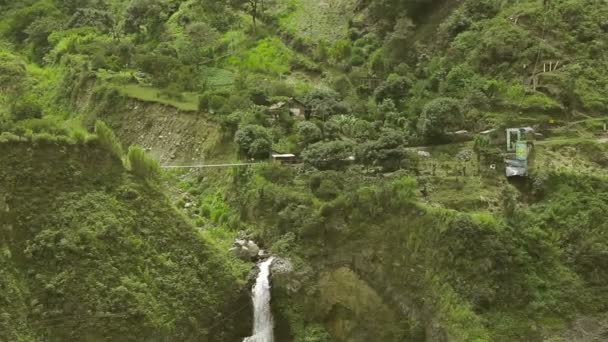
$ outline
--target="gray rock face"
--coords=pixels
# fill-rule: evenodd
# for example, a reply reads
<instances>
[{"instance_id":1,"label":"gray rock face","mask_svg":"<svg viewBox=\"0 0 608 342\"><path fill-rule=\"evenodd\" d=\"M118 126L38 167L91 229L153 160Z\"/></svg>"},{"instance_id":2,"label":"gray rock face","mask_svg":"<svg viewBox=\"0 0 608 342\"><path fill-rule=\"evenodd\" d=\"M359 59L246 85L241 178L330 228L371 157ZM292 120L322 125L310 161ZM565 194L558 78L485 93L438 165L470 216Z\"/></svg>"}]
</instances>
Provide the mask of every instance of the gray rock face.
<instances>
[{"instance_id":1,"label":"gray rock face","mask_svg":"<svg viewBox=\"0 0 608 342\"><path fill-rule=\"evenodd\" d=\"M294 271L294 268L292 262L288 259L275 257L275 258L272 265L272 270L273 274L288 274Z\"/></svg>"}]
</instances>

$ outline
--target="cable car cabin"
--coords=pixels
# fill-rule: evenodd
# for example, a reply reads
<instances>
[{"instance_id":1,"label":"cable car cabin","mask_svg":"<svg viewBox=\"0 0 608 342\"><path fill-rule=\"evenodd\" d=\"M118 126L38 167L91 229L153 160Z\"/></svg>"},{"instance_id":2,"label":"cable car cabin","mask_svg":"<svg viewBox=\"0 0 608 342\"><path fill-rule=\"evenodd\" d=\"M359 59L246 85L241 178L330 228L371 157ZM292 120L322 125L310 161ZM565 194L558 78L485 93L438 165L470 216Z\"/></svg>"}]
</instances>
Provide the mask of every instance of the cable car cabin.
<instances>
[{"instance_id":1,"label":"cable car cabin","mask_svg":"<svg viewBox=\"0 0 608 342\"><path fill-rule=\"evenodd\" d=\"M505 160L506 166L505 173L507 177L525 177L529 176L529 172L532 165L534 148L535 132L533 128L529 127L522 128L510 128L506 129L506 156Z\"/></svg>"},{"instance_id":2,"label":"cable car cabin","mask_svg":"<svg viewBox=\"0 0 608 342\"><path fill-rule=\"evenodd\" d=\"M274 153L270 156L272 157L272 161L275 162L282 164L295 164L298 162L297 157L293 154L280 154Z\"/></svg>"}]
</instances>

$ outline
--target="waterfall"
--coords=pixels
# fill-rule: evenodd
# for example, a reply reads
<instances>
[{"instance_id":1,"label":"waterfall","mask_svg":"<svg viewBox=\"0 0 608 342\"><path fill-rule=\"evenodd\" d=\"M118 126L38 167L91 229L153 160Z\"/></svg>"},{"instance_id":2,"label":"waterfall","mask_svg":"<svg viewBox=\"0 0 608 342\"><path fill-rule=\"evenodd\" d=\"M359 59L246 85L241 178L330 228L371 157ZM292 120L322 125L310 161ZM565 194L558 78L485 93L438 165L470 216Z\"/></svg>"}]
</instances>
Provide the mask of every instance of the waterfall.
<instances>
[{"instance_id":1,"label":"waterfall","mask_svg":"<svg viewBox=\"0 0 608 342\"><path fill-rule=\"evenodd\" d=\"M270 274L270 268L273 258L271 257L258 265L260 271L257 277L252 293L252 298L254 309L254 320L253 335L244 339L243 342L274 342L273 325L273 319L270 304L270 299L271 299L269 278Z\"/></svg>"}]
</instances>

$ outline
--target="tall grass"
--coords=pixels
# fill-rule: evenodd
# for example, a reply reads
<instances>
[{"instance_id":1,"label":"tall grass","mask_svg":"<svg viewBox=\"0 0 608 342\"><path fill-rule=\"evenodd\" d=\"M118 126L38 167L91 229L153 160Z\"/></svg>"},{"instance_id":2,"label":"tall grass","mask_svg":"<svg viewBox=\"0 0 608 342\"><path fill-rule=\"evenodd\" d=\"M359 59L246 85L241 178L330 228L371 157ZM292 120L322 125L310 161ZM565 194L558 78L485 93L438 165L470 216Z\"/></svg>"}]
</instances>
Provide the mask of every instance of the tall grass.
<instances>
[{"instance_id":1,"label":"tall grass","mask_svg":"<svg viewBox=\"0 0 608 342\"><path fill-rule=\"evenodd\" d=\"M102 147L108 150L114 155L120 159L124 156L124 151L120 142L112 130L102 121L97 120L95 124L95 132Z\"/></svg>"},{"instance_id":2,"label":"tall grass","mask_svg":"<svg viewBox=\"0 0 608 342\"><path fill-rule=\"evenodd\" d=\"M156 179L160 174L160 166L158 162L154 159L148 156L142 148L136 145L134 145L129 147L127 156L128 164L129 169L136 175L140 177L148 180L152 179Z\"/></svg>"}]
</instances>

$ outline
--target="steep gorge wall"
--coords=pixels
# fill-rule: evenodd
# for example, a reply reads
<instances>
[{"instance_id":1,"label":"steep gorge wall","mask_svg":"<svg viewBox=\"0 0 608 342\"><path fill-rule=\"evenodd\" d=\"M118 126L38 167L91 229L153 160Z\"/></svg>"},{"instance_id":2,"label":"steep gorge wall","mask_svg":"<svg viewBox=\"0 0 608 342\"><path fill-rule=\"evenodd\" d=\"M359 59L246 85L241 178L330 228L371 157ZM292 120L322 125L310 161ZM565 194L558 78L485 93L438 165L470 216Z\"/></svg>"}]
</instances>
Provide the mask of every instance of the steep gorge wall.
<instances>
[{"instance_id":1,"label":"steep gorge wall","mask_svg":"<svg viewBox=\"0 0 608 342\"><path fill-rule=\"evenodd\" d=\"M249 333L251 323L250 306L243 275L227 256L198 234L175 210L160 191L126 172L120 161L91 141L83 145L40 140L35 143L22 141L0 143L0 273L0 340L41 339L52 341L82 340L99 341L123 340L238 341Z\"/></svg>"}]
</instances>

